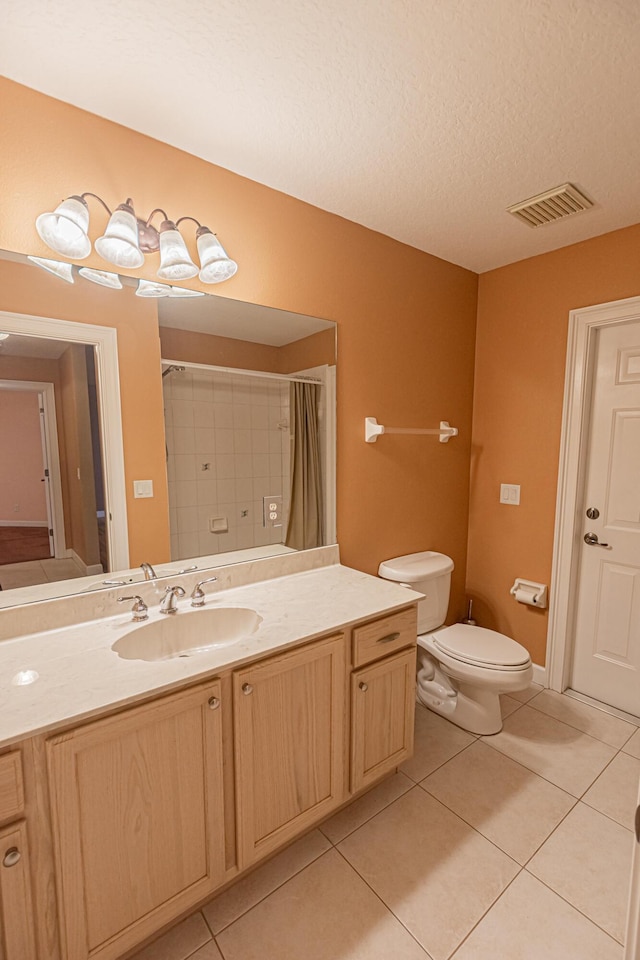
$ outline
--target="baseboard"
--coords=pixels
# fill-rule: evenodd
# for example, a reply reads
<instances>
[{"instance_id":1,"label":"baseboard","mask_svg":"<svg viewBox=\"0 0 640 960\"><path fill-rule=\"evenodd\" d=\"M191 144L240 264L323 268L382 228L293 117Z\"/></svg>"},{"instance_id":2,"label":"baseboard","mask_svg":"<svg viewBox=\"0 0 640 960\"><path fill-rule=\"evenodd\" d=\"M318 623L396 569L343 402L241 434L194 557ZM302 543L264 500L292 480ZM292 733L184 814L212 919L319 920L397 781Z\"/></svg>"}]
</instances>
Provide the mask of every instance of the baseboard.
<instances>
[{"instance_id":1,"label":"baseboard","mask_svg":"<svg viewBox=\"0 0 640 960\"><path fill-rule=\"evenodd\" d=\"M534 663L533 666L533 682L537 683L545 687L548 687L548 673L547 668Z\"/></svg>"},{"instance_id":2,"label":"baseboard","mask_svg":"<svg viewBox=\"0 0 640 960\"><path fill-rule=\"evenodd\" d=\"M48 523L47 518L43 520L0 520L0 527L48 527Z\"/></svg>"},{"instance_id":3,"label":"baseboard","mask_svg":"<svg viewBox=\"0 0 640 960\"><path fill-rule=\"evenodd\" d=\"M102 574L104 572L101 564L87 565L73 548L67 548L67 557L73 561L86 576Z\"/></svg>"}]
</instances>

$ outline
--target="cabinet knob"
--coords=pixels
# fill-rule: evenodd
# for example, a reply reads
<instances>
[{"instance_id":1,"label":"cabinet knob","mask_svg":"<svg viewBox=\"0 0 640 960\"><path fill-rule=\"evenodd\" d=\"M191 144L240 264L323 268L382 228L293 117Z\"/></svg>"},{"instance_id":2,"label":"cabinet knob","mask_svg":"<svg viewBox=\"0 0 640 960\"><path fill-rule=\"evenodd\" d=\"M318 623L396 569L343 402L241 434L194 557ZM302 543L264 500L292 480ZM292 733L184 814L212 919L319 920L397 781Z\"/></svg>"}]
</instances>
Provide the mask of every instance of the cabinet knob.
<instances>
[{"instance_id":1,"label":"cabinet knob","mask_svg":"<svg viewBox=\"0 0 640 960\"><path fill-rule=\"evenodd\" d=\"M215 710L219 708L220 704L220 699L214 696L213 696L208 699L208 705L211 710Z\"/></svg>"},{"instance_id":2,"label":"cabinet knob","mask_svg":"<svg viewBox=\"0 0 640 960\"><path fill-rule=\"evenodd\" d=\"M250 695L253 691L253 686L249 683L244 683L242 686L242 690L243 694L248 695Z\"/></svg>"},{"instance_id":3,"label":"cabinet knob","mask_svg":"<svg viewBox=\"0 0 640 960\"><path fill-rule=\"evenodd\" d=\"M7 867L11 867L15 865L20 861L21 857L21 853L17 847L10 847L6 852L3 858L3 866Z\"/></svg>"},{"instance_id":4,"label":"cabinet knob","mask_svg":"<svg viewBox=\"0 0 640 960\"><path fill-rule=\"evenodd\" d=\"M368 685L366 682L362 681L359 684L359 688L362 692L366 692L368 689Z\"/></svg>"}]
</instances>

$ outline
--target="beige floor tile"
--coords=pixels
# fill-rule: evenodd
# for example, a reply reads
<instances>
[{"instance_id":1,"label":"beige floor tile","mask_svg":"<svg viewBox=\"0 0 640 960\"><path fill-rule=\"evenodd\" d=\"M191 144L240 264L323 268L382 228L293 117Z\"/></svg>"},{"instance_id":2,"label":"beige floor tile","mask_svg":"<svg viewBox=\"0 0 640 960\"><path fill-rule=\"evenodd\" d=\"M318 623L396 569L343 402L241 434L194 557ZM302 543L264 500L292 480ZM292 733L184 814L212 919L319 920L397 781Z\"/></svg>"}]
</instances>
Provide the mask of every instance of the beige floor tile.
<instances>
[{"instance_id":1,"label":"beige floor tile","mask_svg":"<svg viewBox=\"0 0 640 960\"><path fill-rule=\"evenodd\" d=\"M46 577L42 571L35 570L15 571L4 572L0 567L0 584L3 590L17 589L23 587L32 586L46 582Z\"/></svg>"},{"instance_id":2,"label":"beige floor tile","mask_svg":"<svg viewBox=\"0 0 640 960\"><path fill-rule=\"evenodd\" d=\"M403 794L414 786L414 782L402 773L398 772L384 781L321 825L320 829L331 842L336 844L362 825Z\"/></svg>"},{"instance_id":3,"label":"beige floor tile","mask_svg":"<svg viewBox=\"0 0 640 960\"><path fill-rule=\"evenodd\" d=\"M500 695L501 712L503 720L518 709L519 709L522 704L521 702L507 695Z\"/></svg>"},{"instance_id":4,"label":"beige floor tile","mask_svg":"<svg viewBox=\"0 0 640 960\"><path fill-rule=\"evenodd\" d=\"M414 754L400 768L403 773L417 783L476 739L472 734L468 733L420 704L416 704Z\"/></svg>"},{"instance_id":5,"label":"beige floor tile","mask_svg":"<svg viewBox=\"0 0 640 960\"><path fill-rule=\"evenodd\" d=\"M188 958L188 960L224 960L222 955L215 942L211 940Z\"/></svg>"},{"instance_id":6,"label":"beige floor tile","mask_svg":"<svg viewBox=\"0 0 640 960\"><path fill-rule=\"evenodd\" d=\"M213 933L217 934L330 848L330 842L319 830L315 830L301 838L264 864L229 888L204 906L203 913Z\"/></svg>"},{"instance_id":7,"label":"beige floor tile","mask_svg":"<svg viewBox=\"0 0 640 960\"><path fill-rule=\"evenodd\" d=\"M130 960L185 960L192 957L193 953L212 939L210 932L201 913L197 912L178 924L162 936L134 955ZM212 960L216 960L215 951L212 955ZM205 959L209 960L205 953Z\"/></svg>"},{"instance_id":8,"label":"beige floor tile","mask_svg":"<svg viewBox=\"0 0 640 960\"><path fill-rule=\"evenodd\" d=\"M615 820L631 831L634 827L635 812L638 801L638 792L640 781L640 760L621 752L611 762L583 797L585 803Z\"/></svg>"},{"instance_id":9,"label":"beige floor tile","mask_svg":"<svg viewBox=\"0 0 640 960\"><path fill-rule=\"evenodd\" d=\"M355 872L335 850L330 850L220 934L217 939L225 960L391 960L428 960L423 950Z\"/></svg>"},{"instance_id":10,"label":"beige floor tile","mask_svg":"<svg viewBox=\"0 0 640 960\"><path fill-rule=\"evenodd\" d=\"M446 960L518 871L518 865L419 787L415 788L396 801L341 843L338 848L352 865L435 960Z\"/></svg>"},{"instance_id":11,"label":"beige floor tile","mask_svg":"<svg viewBox=\"0 0 640 960\"><path fill-rule=\"evenodd\" d=\"M622 960L623 948L571 906L524 870L515 880L478 925L454 956L452 960Z\"/></svg>"},{"instance_id":12,"label":"beige floor tile","mask_svg":"<svg viewBox=\"0 0 640 960\"><path fill-rule=\"evenodd\" d=\"M544 690L530 702L530 706L556 719L564 722L618 749L629 739L636 729L632 724L582 702L550 690Z\"/></svg>"},{"instance_id":13,"label":"beige floor tile","mask_svg":"<svg viewBox=\"0 0 640 960\"><path fill-rule=\"evenodd\" d=\"M528 864L527 869L621 943L624 935L633 843L632 833L603 815L580 802L576 806Z\"/></svg>"},{"instance_id":14,"label":"beige floor tile","mask_svg":"<svg viewBox=\"0 0 640 960\"><path fill-rule=\"evenodd\" d=\"M576 802L575 798L482 742L476 742L425 779L420 785L521 864L525 864Z\"/></svg>"},{"instance_id":15,"label":"beige floor tile","mask_svg":"<svg viewBox=\"0 0 640 960\"><path fill-rule=\"evenodd\" d=\"M522 703L526 703L541 692L545 688L540 684L533 682L523 690L512 692L508 695Z\"/></svg>"},{"instance_id":16,"label":"beige floor tile","mask_svg":"<svg viewBox=\"0 0 640 960\"><path fill-rule=\"evenodd\" d=\"M614 748L581 732L574 728L525 705L505 720L502 732L495 735L483 738L484 742L522 764L576 797L580 797L599 775L616 752Z\"/></svg>"},{"instance_id":17,"label":"beige floor tile","mask_svg":"<svg viewBox=\"0 0 640 960\"><path fill-rule=\"evenodd\" d=\"M640 759L640 729L638 729L626 743L623 747L623 751L639 759Z\"/></svg>"}]
</instances>

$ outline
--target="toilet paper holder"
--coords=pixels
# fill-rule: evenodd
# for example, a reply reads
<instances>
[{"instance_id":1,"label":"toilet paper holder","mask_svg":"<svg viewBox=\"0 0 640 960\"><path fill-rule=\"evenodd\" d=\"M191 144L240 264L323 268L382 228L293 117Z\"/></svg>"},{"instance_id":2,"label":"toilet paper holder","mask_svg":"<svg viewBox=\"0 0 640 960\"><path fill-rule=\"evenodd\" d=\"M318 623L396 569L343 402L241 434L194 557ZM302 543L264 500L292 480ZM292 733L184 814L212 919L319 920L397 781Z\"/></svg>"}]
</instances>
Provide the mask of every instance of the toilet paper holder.
<instances>
[{"instance_id":1,"label":"toilet paper holder","mask_svg":"<svg viewBox=\"0 0 640 960\"><path fill-rule=\"evenodd\" d=\"M548 591L547 585L517 577L514 583L510 590L510 594L513 595L518 602L534 606L538 608L543 609L547 607Z\"/></svg>"}]
</instances>

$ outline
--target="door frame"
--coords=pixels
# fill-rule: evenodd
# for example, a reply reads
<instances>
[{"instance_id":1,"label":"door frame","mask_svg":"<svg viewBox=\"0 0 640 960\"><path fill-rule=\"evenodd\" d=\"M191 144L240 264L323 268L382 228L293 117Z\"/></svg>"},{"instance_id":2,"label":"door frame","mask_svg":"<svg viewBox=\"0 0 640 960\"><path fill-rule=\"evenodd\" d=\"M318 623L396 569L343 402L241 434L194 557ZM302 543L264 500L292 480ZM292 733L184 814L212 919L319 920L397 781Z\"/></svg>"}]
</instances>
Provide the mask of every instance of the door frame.
<instances>
[{"instance_id":1,"label":"door frame","mask_svg":"<svg viewBox=\"0 0 640 960\"><path fill-rule=\"evenodd\" d=\"M114 328L86 323L0 311L0 331L47 339L52 339L94 347L98 397L100 401L100 423L103 461L106 513L106 531L111 570L129 569L129 549L125 473L117 341L117 332Z\"/></svg>"},{"instance_id":2,"label":"door frame","mask_svg":"<svg viewBox=\"0 0 640 960\"><path fill-rule=\"evenodd\" d=\"M48 457L49 482L51 510L51 527L53 531L56 558L62 558L67 556L65 539L61 476L55 402L54 383L39 381L9 380L2 379L0 383L0 390L23 391L38 393L43 399L43 424Z\"/></svg>"},{"instance_id":3,"label":"door frame","mask_svg":"<svg viewBox=\"0 0 640 960\"><path fill-rule=\"evenodd\" d=\"M570 311L557 493L546 662L549 686L560 693L568 687L574 638L573 633L578 567L577 547L581 542L582 516L578 517L585 485L589 419L592 395L595 335L598 329L640 319L640 296Z\"/></svg>"}]
</instances>

